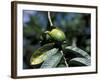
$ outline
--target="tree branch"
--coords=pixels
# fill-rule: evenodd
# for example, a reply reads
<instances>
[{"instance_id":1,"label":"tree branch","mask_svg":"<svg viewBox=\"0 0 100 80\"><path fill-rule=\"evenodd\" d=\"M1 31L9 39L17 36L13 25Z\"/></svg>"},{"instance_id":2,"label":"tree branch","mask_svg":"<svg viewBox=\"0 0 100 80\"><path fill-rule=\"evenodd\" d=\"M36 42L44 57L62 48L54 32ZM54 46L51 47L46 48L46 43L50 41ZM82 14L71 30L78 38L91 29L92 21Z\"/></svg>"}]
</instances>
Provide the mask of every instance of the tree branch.
<instances>
[{"instance_id":1,"label":"tree branch","mask_svg":"<svg viewBox=\"0 0 100 80\"><path fill-rule=\"evenodd\" d=\"M72 41L72 45L73 47L77 47L76 42L77 42L77 38L75 36Z\"/></svg>"},{"instance_id":2,"label":"tree branch","mask_svg":"<svg viewBox=\"0 0 100 80\"><path fill-rule=\"evenodd\" d=\"M51 21L50 11L48 11L48 19L50 23L50 26L53 26L52 19Z\"/></svg>"},{"instance_id":3,"label":"tree branch","mask_svg":"<svg viewBox=\"0 0 100 80\"><path fill-rule=\"evenodd\" d=\"M68 65L66 59L62 50L61 49L61 53L65 62L66 67L68 67Z\"/></svg>"}]
</instances>

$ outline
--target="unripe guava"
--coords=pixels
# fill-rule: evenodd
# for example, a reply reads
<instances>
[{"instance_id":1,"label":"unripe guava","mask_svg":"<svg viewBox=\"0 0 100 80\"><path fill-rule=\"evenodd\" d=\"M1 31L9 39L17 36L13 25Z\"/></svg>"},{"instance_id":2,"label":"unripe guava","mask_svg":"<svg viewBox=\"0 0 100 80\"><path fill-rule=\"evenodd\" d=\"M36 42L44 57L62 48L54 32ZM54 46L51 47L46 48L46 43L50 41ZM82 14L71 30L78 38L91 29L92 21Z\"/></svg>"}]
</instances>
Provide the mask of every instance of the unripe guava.
<instances>
[{"instance_id":1,"label":"unripe guava","mask_svg":"<svg viewBox=\"0 0 100 80\"><path fill-rule=\"evenodd\" d=\"M64 33L64 32L57 28L54 29L50 30L52 31L48 31L49 36L54 40L57 41L64 41L66 37Z\"/></svg>"}]
</instances>

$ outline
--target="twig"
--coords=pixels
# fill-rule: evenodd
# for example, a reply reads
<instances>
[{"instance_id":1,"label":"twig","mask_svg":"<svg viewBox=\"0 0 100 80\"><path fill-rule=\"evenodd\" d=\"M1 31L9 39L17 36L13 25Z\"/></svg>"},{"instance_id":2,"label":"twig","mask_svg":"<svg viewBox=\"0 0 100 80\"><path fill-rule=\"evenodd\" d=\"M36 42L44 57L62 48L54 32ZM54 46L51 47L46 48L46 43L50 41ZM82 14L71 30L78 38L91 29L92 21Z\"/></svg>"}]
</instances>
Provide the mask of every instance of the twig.
<instances>
[{"instance_id":1,"label":"twig","mask_svg":"<svg viewBox=\"0 0 100 80\"><path fill-rule=\"evenodd\" d=\"M51 21L50 11L48 11L48 19L50 23L50 26L53 26L52 19Z\"/></svg>"},{"instance_id":2,"label":"twig","mask_svg":"<svg viewBox=\"0 0 100 80\"><path fill-rule=\"evenodd\" d=\"M72 41L72 45L73 47L77 47L76 42L77 42L77 38L75 36Z\"/></svg>"},{"instance_id":3,"label":"twig","mask_svg":"<svg viewBox=\"0 0 100 80\"><path fill-rule=\"evenodd\" d=\"M62 50L61 49L61 53L65 62L65 64L68 68L68 65L66 59Z\"/></svg>"}]
</instances>

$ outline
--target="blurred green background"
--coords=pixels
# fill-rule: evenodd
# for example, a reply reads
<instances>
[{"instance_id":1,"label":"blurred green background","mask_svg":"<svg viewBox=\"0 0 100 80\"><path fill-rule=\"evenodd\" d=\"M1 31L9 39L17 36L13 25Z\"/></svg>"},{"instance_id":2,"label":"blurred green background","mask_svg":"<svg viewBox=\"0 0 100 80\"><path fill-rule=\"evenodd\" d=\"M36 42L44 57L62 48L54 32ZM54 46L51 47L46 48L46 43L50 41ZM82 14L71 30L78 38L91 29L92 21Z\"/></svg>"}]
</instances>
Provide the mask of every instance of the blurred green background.
<instances>
[{"instance_id":1,"label":"blurred green background","mask_svg":"<svg viewBox=\"0 0 100 80\"><path fill-rule=\"evenodd\" d=\"M90 53L91 53L90 47L91 43L90 45L91 35L91 27L90 23L91 25L90 19L91 21L91 15L87 13L76 13L72 12L74 13L66 12L50 12L51 14L51 18L54 25L55 26L59 27L63 31L65 32L67 39L67 45L72 45L72 41L74 37L75 38L77 39L76 45L80 48L87 52L91 55ZM47 13L49 12L45 11L39 11L27 10L23 10L23 63L24 63L23 67L24 69L28 69L31 68L28 63L30 57L34 51L40 47L40 37L43 32L47 30L50 25L48 18L48 14Z\"/></svg>"}]
</instances>

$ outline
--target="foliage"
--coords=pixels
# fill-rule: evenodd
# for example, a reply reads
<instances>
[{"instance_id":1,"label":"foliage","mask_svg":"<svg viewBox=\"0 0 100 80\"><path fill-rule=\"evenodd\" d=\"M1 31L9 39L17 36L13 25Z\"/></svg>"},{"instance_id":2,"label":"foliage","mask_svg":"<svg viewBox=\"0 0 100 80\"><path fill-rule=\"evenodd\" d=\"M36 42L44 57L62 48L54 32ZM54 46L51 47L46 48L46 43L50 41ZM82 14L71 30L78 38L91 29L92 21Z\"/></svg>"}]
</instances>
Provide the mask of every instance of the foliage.
<instances>
[{"instance_id":1,"label":"foliage","mask_svg":"<svg viewBox=\"0 0 100 80\"><path fill-rule=\"evenodd\" d=\"M62 41L54 41L50 39L51 35L50 37L47 33L44 32L52 30L55 27L50 26L50 24L48 20L47 12L45 11L32 11L24 10L23 13L23 50L23 63L24 63L23 67L24 69L37 68L47 68L64 67L69 67L86 66L90 66L91 64L91 52L90 48L91 48L90 44L91 40L91 36L90 31L91 31L90 24L90 14L85 13L81 13L61 12L51 12L51 18L53 23L56 28L58 28L62 31L63 31L66 37L66 39L65 40L61 42ZM56 37L58 36L54 36L52 37Z\"/></svg>"}]
</instances>

